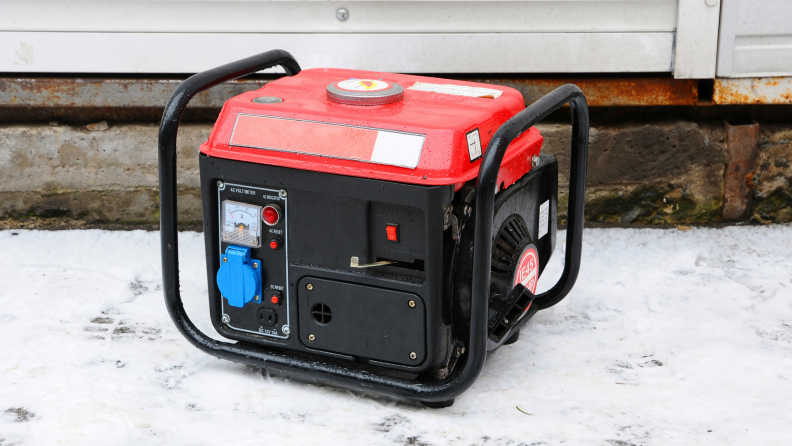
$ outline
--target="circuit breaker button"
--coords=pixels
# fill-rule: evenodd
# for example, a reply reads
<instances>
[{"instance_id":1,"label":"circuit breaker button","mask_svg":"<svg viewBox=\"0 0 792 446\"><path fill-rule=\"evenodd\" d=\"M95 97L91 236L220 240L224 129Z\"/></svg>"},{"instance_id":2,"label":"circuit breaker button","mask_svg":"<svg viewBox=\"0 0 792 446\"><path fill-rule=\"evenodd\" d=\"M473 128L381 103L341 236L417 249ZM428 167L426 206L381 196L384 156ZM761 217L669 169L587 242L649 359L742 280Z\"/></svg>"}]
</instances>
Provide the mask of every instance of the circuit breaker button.
<instances>
[{"instance_id":1,"label":"circuit breaker button","mask_svg":"<svg viewBox=\"0 0 792 446\"><path fill-rule=\"evenodd\" d=\"M388 224L386 227L387 240L389 241L398 242L398 225L394 224Z\"/></svg>"},{"instance_id":2,"label":"circuit breaker button","mask_svg":"<svg viewBox=\"0 0 792 446\"><path fill-rule=\"evenodd\" d=\"M270 299L271 303L275 305L279 305L281 302L281 293L278 291L272 291L270 294Z\"/></svg>"},{"instance_id":3,"label":"circuit breaker button","mask_svg":"<svg viewBox=\"0 0 792 446\"><path fill-rule=\"evenodd\" d=\"M273 250L277 250L281 248L282 244L282 240L278 237L272 237L269 241L269 247Z\"/></svg>"}]
</instances>

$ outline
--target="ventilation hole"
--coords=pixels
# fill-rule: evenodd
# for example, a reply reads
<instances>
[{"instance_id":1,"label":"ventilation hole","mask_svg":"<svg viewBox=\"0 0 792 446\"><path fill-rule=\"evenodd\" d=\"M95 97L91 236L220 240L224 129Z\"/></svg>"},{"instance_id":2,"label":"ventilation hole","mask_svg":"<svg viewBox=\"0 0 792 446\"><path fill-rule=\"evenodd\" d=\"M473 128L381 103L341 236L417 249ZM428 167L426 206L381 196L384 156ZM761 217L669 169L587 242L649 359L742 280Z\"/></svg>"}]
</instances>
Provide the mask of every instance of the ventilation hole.
<instances>
[{"instance_id":1,"label":"ventilation hole","mask_svg":"<svg viewBox=\"0 0 792 446\"><path fill-rule=\"evenodd\" d=\"M512 256L515 251L516 250L512 248L510 249L506 248L501 244L499 243L495 245L495 248L502 253L508 256Z\"/></svg>"},{"instance_id":2,"label":"ventilation hole","mask_svg":"<svg viewBox=\"0 0 792 446\"><path fill-rule=\"evenodd\" d=\"M517 246L510 240L506 237L504 232L504 234L500 234L499 238L498 236L498 241L499 241L515 250Z\"/></svg>"},{"instance_id":3,"label":"ventilation hole","mask_svg":"<svg viewBox=\"0 0 792 446\"><path fill-rule=\"evenodd\" d=\"M329 306L319 303L314 305L311 311L312 316L314 320L318 323L322 325L328 324L332 318L332 312Z\"/></svg>"},{"instance_id":4,"label":"ventilation hole","mask_svg":"<svg viewBox=\"0 0 792 446\"><path fill-rule=\"evenodd\" d=\"M492 250L491 265L491 272L509 274L513 273L517 261L524 247L530 242L530 238L527 226L521 216L515 214L506 219L502 225L495 238Z\"/></svg>"},{"instance_id":5,"label":"ventilation hole","mask_svg":"<svg viewBox=\"0 0 792 446\"><path fill-rule=\"evenodd\" d=\"M519 247L519 246L514 244L509 238L501 234L496 240L494 244L499 245L507 250L512 252L516 251Z\"/></svg>"},{"instance_id":6,"label":"ventilation hole","mask_svg":"<svg viewBox=\"0 0 792 446\"><path fill-rule=\"evenodd\" d=\"M522 238L523 238L520 234L516 232L514 228L505 228L507 229L504 233L504 235L511 239L514 243L515 244L519 246L520 243Z\"/></svg>"},{"instance_id":7,"label":"ventilation hole","mask_svg":"<svg viewBox=\"0 0 792 446\"><path fill-rule=\"evenodd\" d=\"M514 262L512 261L513 256L509 255L504 255L503 253L499 252L495 251L497 252L493 252L493 256L491 260L491 262L495 264L500 263L507 265L509 265Z\"/></svg>"},{"instance_id":8,"label":"ventilation hole","mask_svg":"<svg viewBox=\"0 0 792 446\"><path fill-rule=\"evenodd\" d=\"M519 225L517 226L522 238L529 238L529 234L527 228L527 227Z\"/></svg>"},{"instance_id":9,"label":"ventilation hole","mask_svg":"<svg viewBox=\"0 0 792 446\"><path fill-rule=\"evenodd\" d=\"M508 240L512 246L517 245L519 241L519 237L515 237L515 236L512 231L508 228L506 228L502 235L502 240L506 241Z\"/></svg>"},{"instance_id":10,"label":"ventilation hole","mask_svg":"<svg viewBox=\"0 0 792 446\"><path fill-rule=\"evenodd\" d=\"M523 236L520 225L519 225L514 222L512 222L510 226L511 226L511 228L510 235L514 237L520 238L524 237Z\"/></svg>"}]
</instances>

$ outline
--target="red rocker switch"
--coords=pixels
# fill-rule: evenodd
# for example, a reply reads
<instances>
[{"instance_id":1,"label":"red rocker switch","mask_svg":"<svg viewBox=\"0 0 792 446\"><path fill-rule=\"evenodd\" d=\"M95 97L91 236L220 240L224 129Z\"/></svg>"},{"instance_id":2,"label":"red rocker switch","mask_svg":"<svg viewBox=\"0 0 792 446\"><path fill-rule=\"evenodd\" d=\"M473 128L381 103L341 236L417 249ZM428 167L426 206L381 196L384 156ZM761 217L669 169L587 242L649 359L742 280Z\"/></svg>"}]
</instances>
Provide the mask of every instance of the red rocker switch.
<instances>
[{"instance_id":1,"label":"red rocker switch","mask_svg":"<svg viewBox=\"0 0 792 446\"><path fill-rule=\"evenodd\" d=\"M398 225L394 224L389 224L386 226L387 240L389 241L398 242Z\"/></svg>"}]
</instances>

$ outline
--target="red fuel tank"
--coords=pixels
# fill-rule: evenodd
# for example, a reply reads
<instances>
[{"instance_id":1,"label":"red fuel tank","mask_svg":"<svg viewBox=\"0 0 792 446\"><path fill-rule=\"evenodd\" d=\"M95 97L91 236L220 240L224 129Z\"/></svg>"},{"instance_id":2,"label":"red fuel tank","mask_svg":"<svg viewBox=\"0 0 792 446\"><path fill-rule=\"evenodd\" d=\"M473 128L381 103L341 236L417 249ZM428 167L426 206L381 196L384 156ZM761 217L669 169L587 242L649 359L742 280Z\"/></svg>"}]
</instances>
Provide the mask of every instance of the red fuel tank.
<instances>
[{"instance_id":1,"label":"red fuel tank","mask_svg":"<svg viewBox=\"0 0 792 446\"><path fill-rule=\"evenodd\" d=\"M201 152L209 156L313 171L423 185L455 185L457 189L477 176L482 153L497 129L507 120L525 108L520 91L509 87L408 75L337 69L311 69L267 83L260 89L242 94L227 101L207 142L201 146ZM508 187L530 170L532 157L540 153L542 138L537 129L529 128L508 147L499 175L498 186Z\"/></svg>"}]
</instances>

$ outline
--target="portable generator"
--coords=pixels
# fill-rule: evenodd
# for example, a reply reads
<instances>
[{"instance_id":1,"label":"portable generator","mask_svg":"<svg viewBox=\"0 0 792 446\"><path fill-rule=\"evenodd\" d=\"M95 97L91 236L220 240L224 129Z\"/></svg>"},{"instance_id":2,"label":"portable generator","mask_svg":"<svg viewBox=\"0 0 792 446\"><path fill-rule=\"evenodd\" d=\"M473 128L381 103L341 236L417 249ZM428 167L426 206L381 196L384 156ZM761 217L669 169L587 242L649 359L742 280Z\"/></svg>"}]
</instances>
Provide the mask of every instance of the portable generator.
<instances>
[{"instance_id":1,"label":"portable generator","mask_svg":"<svg viewBox=\"0 0 792 446\"><path fill-rule=\"evenodd\" d=\"M588 108L582 92L574 85L561 86L525 109L521 93L509 87L408 75L336 69L302 70L289 52L274 50L194 75L179 86L165 109L159 133L159 166L163 284L167 308L176 326L196 347L216 357L256 366L272 374L412 399L431 407L447 407L478 378L488 352L517 340L520 328L538 311L556 304L569 293L578 275L581 251L588 137ZM280 65L288 75L226 101L207 142L200 147L200 177L211 322L220 335L237 342L220 342L199 331L186 315L179 292L176 163L176 135L181 116L192 96L217 84ZM545 293L535 294L537 282L556 244L558 165L555 157L540 153L542 138L533 125L568 102L572 116L570 179L564 270L557 284Z\"/></svg>"}]
</instances>

